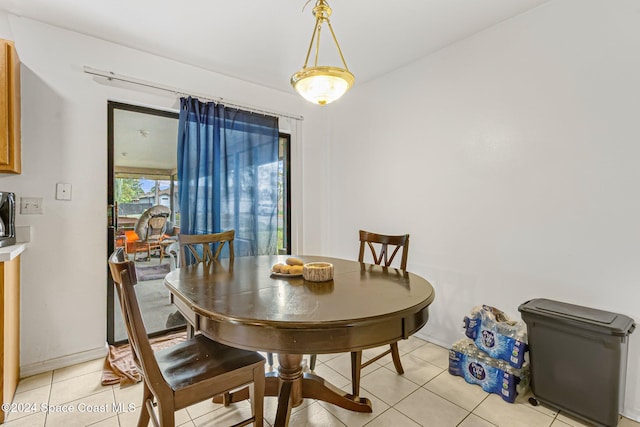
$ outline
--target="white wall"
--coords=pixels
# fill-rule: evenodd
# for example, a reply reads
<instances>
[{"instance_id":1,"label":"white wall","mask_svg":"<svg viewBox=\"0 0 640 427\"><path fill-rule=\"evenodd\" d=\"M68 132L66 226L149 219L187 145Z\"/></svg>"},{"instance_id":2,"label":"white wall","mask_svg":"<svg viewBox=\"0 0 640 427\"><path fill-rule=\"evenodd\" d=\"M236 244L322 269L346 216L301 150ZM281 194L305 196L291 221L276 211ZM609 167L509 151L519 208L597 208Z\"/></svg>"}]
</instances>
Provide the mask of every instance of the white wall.
<instances>
[{"instance_id":1,"label":"white wall","mask_svg":"<svg viewBox=\"0 0 640 427\"><path fill-rule=\"evenodd\" d=\"M22 259L21 356L22 374L26 375L97 356L104 351L106 336L106 277L107 101L114 100L175 110L179 104L175 96L128 86L118 87L98 82L82 71L84 65L191 91L211 95L270 110L305 116L304 125L293 129L304 133L294 143L293 154L302 165L303 149L301 140L313 142L323 127L314 124L313 115L319 114L296 94L276 91L42 24L2 13L0 17L0 34L13 36L22 64L22 133L23 173L17 176L0 175L0 189L15 191L17 196L44 197L44 215L17 215L16 225L31 225L31 242ZM69 202L55 200L55 182L72 183L73 200ZM294 170L294 203L301 203L303 177L301 167ZM298 214L294 227L301 227L303 216ZM313 133L307 136L304 129L308 124Z\"/></svg>"},{"instance_id":2,"label":"white wall","mask_svg":"<svg viewBox=\"0 0 640 427\"><path fill-rule=\"evenodd\" d=\"M357 87L330 110L331 130L327 176L331 181L326 213L328 237L324 252L355 259L359 227L389 234L411 233L409 269L429 279L437 291L429 322L421 333L447 346L463 336L461 321L474 305L490 304L519 319L518 306L529 299L544 297L621 313L640 321L640 199L638 195L640 147L640 11L637 1L557 0L464 40L369 84ZM631 334L625 415L640 420L640 333Z\"/></svg>"},{"instance_id":3,"label":"white wall","mask_svg":"<svg viewBox=\"0 0 640 427\"><path fill-rule=\"evenodd\" d=\"M104 346L106 319L106 103L108 98L165 108L176 108L175 98L99 84L81 71L84 65L304 116L302 144L295 149L293 167L303 168L293 182L297 195L293 214L304 232L295 238L300 252L355 258L359 227L387 233L412 233L409 268L433 282L437 295L424 335L446 346L462 336L461 320L472 306L483 303L498 306L516 318L518 305L531 298L546 297L623 313L640 320L640 292L634 280L639 276L640 202L637 193L640 171L635 164L640 152L638 118L640 91L640 28L636 1L618 0L614 6L603 0L556 0L366 85L357 85L345 98L324 109L310 107L294 95L282 93L30 21L0 14L0 36L13 36L23 63L23 175L0 177L0 188L16 191L18 196L45 197L45 216L18 216L18 224L32 226L32 242L23 256L22 317L22 365L34 372L39 364L68 363L70 356L85 357ZM631 335L625 415L640 420L640 337ZM73 184L73 202L53 200L56 181Z\"/></svg>"}]
</instances>

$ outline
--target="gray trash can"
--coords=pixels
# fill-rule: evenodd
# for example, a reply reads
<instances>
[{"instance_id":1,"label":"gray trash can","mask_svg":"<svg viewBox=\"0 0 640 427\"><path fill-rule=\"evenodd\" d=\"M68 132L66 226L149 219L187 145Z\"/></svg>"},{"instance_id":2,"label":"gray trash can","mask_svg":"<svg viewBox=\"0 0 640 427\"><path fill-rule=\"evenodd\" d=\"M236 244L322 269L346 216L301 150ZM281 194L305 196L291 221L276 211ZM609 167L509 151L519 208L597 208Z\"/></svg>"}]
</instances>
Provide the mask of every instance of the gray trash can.
<instances>
[{"instance_id":1,"label":"gray trash can","mask_svg":"<svg viewBox=\"0 0 640 427\"><path fill-rule=\"evenodd\" d=\"M617 426L624 397L628 340L628 336L635 328L634 320L623 315L545 299L533 299L519 306L522 317L527 326L530 362L531 390L537 400L599 426Z\"/></svg>"}]
</instances>

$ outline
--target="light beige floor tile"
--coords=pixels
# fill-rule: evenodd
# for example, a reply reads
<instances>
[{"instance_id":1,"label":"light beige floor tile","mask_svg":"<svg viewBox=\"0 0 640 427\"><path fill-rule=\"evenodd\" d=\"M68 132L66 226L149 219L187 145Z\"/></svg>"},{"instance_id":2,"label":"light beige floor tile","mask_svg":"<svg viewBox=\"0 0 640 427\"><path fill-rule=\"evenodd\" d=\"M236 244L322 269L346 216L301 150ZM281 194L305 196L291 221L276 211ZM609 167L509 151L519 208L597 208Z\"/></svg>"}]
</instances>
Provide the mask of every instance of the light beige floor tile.
<instances>
[{"instance_id":1,"label":"light beige floor tile","mask_svg":"<svg viewBox=\"0 0 640 427\"><path fill-rule=\"evenodd\" d=\"M105 358L101 358L90 361L85 362L67 367L59 369L54 370L53 375L53 381L54 383L87 374L97 372L97 371L102 372L104 364Z\"/></svg>"},{"instance_id":2,"label":"light beige floor tile","mask_svg":"<svg viewBox=\"0 0 640 427\"><path fill-rule=\"evenodd\" d=\"M193 421L189 421L187 423L181 424L177 427L196 427Z\"/></svg>"},{"instance_id":3,"label":"light beige floor tile","mask_svg":"<svg viewBox=\"0 0 640 427\"><path fill-rule=\"evenodd\" d=\"M376 347L363 350L362 354L363 362L370 359L375 357L390 349L390 345L385 345L383 346ZM387 363L393 359L390 353L381 358L378 363L382 365Z\"/></svg>"},{"instance_id":4,"label":"light beige floor tile","mask_svg":"<svg viewBox=\"0 0 640 427\"><path fill-rule=\"evenodd\" d=\"M321 363L325 363L330 360L331 360L339 356L344 353L333 353L329 354L318 354L316 360L316 364Z\"/></svg>"},{"instance_id":5,"label":"light beige floor tile","mask_svg":"<svg viewBox=\"0 0 640 427\"><path fill-rule=\"evenodd\" d=\"M15 393L20 393L51 384L52 381L53 371L49 371L43 373L20 379L18 386Z\"/></svg>"},{"instance_id":6,"label":"light beige floor tile","mask_svg":"<svg viewBox=\"0 0 640 427\"><path fill-rule=\"evenodd\" d=\"M112 386L101 386L101 379L102 376L101 371L97 371L74 377L63 381L56 382L54 381L51 387L51 395L49 403L55 405L76 400L90 395L103 392L106 390L112 391Z\"/></svg>"},{"instance_id":7,"label":"light beige floor tile","mask_svg":"<svg viewBox=\"0 0 640 427\"><path fill-rule=\"evenodd\" d=\"M469 416L462 421L463 422L459 424L459 427L491 427L495 426L495 425L473 414L469 414Z\"/></svg>"},{"instance_id":8,"label":"light beige floor tile","mask_svg":"<svg viewBox=\"0 0 640 427\"><path fill-rule=\"evenodd\" d=\"M192 419L192 418L188 412L187 408L185 408L179 410L175 412L175 421L176 425L182 424L187 422ZM157 415L157 407L154 408L154 409Z\"/></svg>"},{"instance_id":9,"label":"light beige floor tile","mask_svg":"<svg viewBox=\"0 0 640 427\"><path fill-rule=\"evenodd\" d=\"M130 411L128 410L124 412L118 413L118 418L121 426L136 426L139 418L142 407L136 407L134 411ZM152 426L151 422L147 425Z\"/></svg>"},{"instance_id":10,"label":"light beige floor tile","mask_svg":"<svg viewBox=\"0 0 640 427\"><path fill-rule=\"evenodd\" d=\"M124 407L128 408L132 405L136 406L141 406L142 402L143 388L143 381L126 387L120 387L120 385L114 385L113 388L116 403L119 404L124 405Z\"/></svg>"},{"instance_id":11,"label":"light beige floor tile","mask_svg":"<svg viewBox=\"0 0 640 427\"><path fill-rule=\"evenodd\" d=\"M233 425L251 417L251 407L249 401L243 401L231 405L227 407L220 405L213 411L209 412L202 416L198 417L191 417L196 427L223 426Z\"/></svg>"},{"instance_id":12,"label":"light beige floor tile","mask_svg":"<svg viewBox=\"0 0 640 427\"><path fill-rule=\"evenodd\" d=\"M554 418L546 415L534 409L529 405L514 403L507 403L502 398L495 394L491 394L472 412L475 414L501 427L546 427L550 426Z\"/></svg>"},{"instance_id":13,"label":"light beige floor tile","mask_svg":"<svg viewBox=\"0 0 640 427\"><path fill-rule=\"evenodd\" d=\"M621 417L619 422L618 427L640 427L640 422L634 421L625 417Z\"/></svg>"},{"instance_id":14,"label":"light beige floor tile","mask_svg":"<svg viewBox=\"0 0 640 427\"><path fill-rule=\"evenodd\" d=\"M342 427L346 426L327 410L317 403L314 403L307 406L303 409L291 414L289 425L293 427L310 427L314 426L321 427Z\"/></svg>"},{"instance_id":15,"label":"light beige floor tile","mask_svg":"<svg viewBox=\"0 0 640 427\"><path fill-rule=\"evenodd\" d=\"M411 335L408 339L398 341L398 345L400 354L406 354L414 350L427 344L427 341L421 339Z\"/></svg>"},{"instance_id":16,"label":"light beige floor tile","mask_svg":"<svg viewBox=\"0 0 640 427\"><path fill-rule=\"evenodd\" d=\"M564 412L560 411L557 415L556 419L560 421L573 427L588 427L592 425L592 424L586 421L580 419Z\"/></svg>"},{"instance_id":17,"label":"light beige floor tile","mask_svg":"<svg viewBox=\"0 0 640 427\"><path fill-rule=\"evenodd\" d=\"M2 426L9 427L44 427L45 423L46 413L42 412L26 415L20 418L17 418L13 421L5 422Z\"/></svg>"},{"instance_id":18,"label":"light beige floor tile","mask_svg":"<svg viewBox=\"0 0 640 427\"><path fill-rule=\"evenodd\" d=\"M419 389L398 403L395 408L414 421L424 426L445 427L452 427L456 426L468 415L468 411L423 388Z\"/></svg>"},{"instance_id":19,"label":"light beige floor tile","mask_svg":"<svg viewBox=\"0 0 640 427\"><path fill-rule=\"evenodd\" d=\"M411 355L418 358L422 359L435 365L443 369L448 369L449 359L449 350L431 343L428 343L416 349L409 353Z\"/></svg>"},{"instance_id":20,"label":"light beige floor tile","mask_svg":"<svg viewBox=\"0 0 640 427\"><path fill-rule=\"evenodd\" d=\"M264 407L263 411L264 417L266 423L273 424L275 420L277 411L278 399L279 398L271 396L269 397L265 397L264 402ZM310 405L317 401L313 399L303 399L302 403L298 407L292 408L291 414L293 414L299 411L303 410Z\"/></svg>"},{"instance_id":21,"label":"light beige floor tile","mask_svg":"<svg viewBox=\"0 0 640 427\"><path fill-rule=\"evenodd\" d=\"M488 394L478 385L467 383L461 376L453 376L447 371L443 371L440 375L424 385L424 388L429 390L436 394L469 411L471 411L486 398Z\"/></svg>"},{"instance_id":22,"label":"light beige floor tile","mask_svg":"<svg viewBox=\"0 0 640 427\"><path fill-rule=\"evenodd\" d=\"M46 409L50 394L51 387L49 384L44 386L40 387L23 392L15 394L13 400L12 411L5 414L5 421L13 421L24 417L33 415Z\"/></svg>"},{"instance_id":23,"label":"light beige floor tile","mask_svg":"<svg viewBox=\"0 0 640 427\"><path fill-rule=\"evenodd\" d=\"M224 406L217 403L213 403L212 399L207 399L203 401L190 406L186 410L192 420L210 413ZM239 403L243 404L244 402Z\"/></svg>"},{"instance_id":24,"label":"light beige floor tile","mask_svg":"<svg viewBox=\"0 0 640 427\"><path fill-rule=\"evenodd\" d=\"M318 364L314 373L338 388L342 388L351 383L351 379L344 376L340 374L325 364Z\"/></svg>"},{"instance_id":25,"label":"light beige floor tile","mask_svg":"<svg viewBox=\"0 0 640 427\"><path fill-rule=\"evenodd\" d=\"M361 413L348 410L326 402L318 401L318 403L337 418L343 423L350 427L359 427L363 426L387 410L389 406L381 400L376 397L365 389L361 387L360 396L368 398L371 403L373 411L372 413ZM349 385L341 389L347 393L351 393L351 386Z\"/></svg>"},{"instance_id":26,"label":"light beige floor tile","mask_svg":"<svg viewBox=\"0 0 640 427\"><path fill-rule=\"evenodd\" d=\"M570 425L563 422L557 419L556 419L552 422L551 427L570 427Z\"/></svg>"},{"instance_id":27,"label":"light beige floor tile","mask_svg":"<svg viewBox=\"0 0 640 427\"><path fill-rule=\"evenodd\" d=\"M118 418L122 427L136 426L139 418L142 407L140 406L133 411L128 411L118 414ZM176 426L187 423L191 422L191 419L185 408L175 412L175 422ZM151 420L147 426L153 426ZM157 408L154 408L156 413L157 417Z\"/></svg>"},{"instance_id":28,"label":"light beige floor tile","mask_svg":"<svg viewBox=\"0 0 640 427\"><path fill-rule=\"evenodd\" d=\"M83 427L118 415L113 410L114 399L112 390L110 389L90 396L86 396L76 400L63 403L59 405L50 405L52 412L48 413L45 425L47 427ZM68 412L61 411L62 408L67 408Z\"/></svg>"},{"instance_id":29,"label":"light beige floor tile","mask_svg":"<svg viewBox=\"0 0 640 427\"><path fill-rule=\"evenodd\" d=\"M384 412L365 426L370 427L419 427L420 425L416 423L406 416L393 408L389 408Z\"/></svg>"},{"instance_id":30,"label":"light beige floor tile","mask_svg":"<svg viewBox=\"0 0 640 427\"><path fill-rule=\"evenodd\" d=\"M117 415L112 417L111 417L93 424L91 424L87 427L120 427L118 416Z\"/></svg>"},{"instance_id":31,"label":"light beige floor tile","mask_svg":"<svg viewBox=\"0 0 640 427\"><path fill-rule=\"evenodd\" d=\"M130 411L118 413L118 418L121 426L137 426L137 422L139 418L141 410L141 407L136 407L135 411ZM153 425L150 422L149 425Z\"/></svg>"},{"instance_id":32,"label":"light beige floor tile","mask_svg":"<svg viewBox=\"0 0 640 427\"><path fill-rule=\"evenodd\" d=\"M443 369L437 366L409 354L401 356L402 364L405 372L403 376L418 385L422 386L443 372ZM384 368L396 373L396 371L392 361L384 366Z\"/></svg>"},{"instance_id":33,"label":"light beige floor tile","mask_svg":"<svg viewBox=\"0 0 640 427\"><path fill-rule=\"evenodd\" d=\"M361 378L361 387L367 390L387 404L393 406L420 387L402 376L383 368L381 368L368 375Z\"/></svg>"},{"instance_id":34,"label":"light beige floor tile","mask_svg":"<svg viewBox=\"0 0 640 427\"><path fill-rule=\"evenodd\" d=\"M534 397L530 389L523 395L518 395L515 402L516 403L527 405L536 410L542 413L553 417L557 416L559 411L556 409L539 402L534 406L529 402L529 398Z\"/></svg>"},{"instance_id":35,"label":"light beige floor tile","mask_svg":"<svg viewBox=\"0 0 640 427\"><path fill-rule=\"evenodd\" d=\"M325 364L345 377L351 379L351 358L350 353L344 353L326 362ZM377 362L375 362L369 366L368 366L361 371L361 378L382 367L382 365ZM363 356L363 362L369 359Z\"/></svg>"}]
</instances>

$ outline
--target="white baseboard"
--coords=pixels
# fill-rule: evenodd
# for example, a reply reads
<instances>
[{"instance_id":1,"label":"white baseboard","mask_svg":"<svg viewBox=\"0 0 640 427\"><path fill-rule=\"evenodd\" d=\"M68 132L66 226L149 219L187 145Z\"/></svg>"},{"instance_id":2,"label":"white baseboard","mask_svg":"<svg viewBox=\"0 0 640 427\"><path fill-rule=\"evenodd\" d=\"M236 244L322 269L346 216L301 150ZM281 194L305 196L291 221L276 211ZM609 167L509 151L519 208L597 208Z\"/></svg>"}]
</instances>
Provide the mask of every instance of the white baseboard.
<instances>
[{"instance_id":1,"label":"white baseboard","mask_svg":"<svg viewBox=\"0 0 640 427\"><path fill-rule=\"evenodd\" d=\"M636 422L640 422L640 412L639 412L635 409L628 412L623 411L622 415L627 418L631 420Z\"/></svg>"},{"instance_id":2,"label":"white baseboard","mask_svg":"<svg viewBox=\"0 0 640 427\"><path fill-rule=\"evenodd\" d=\"M102 347L73 354L26 365L22 365L20 368L20 378L24 378L41 373L63 368L77 364L97 359L106 356L109 350L106 345Z\"/></svg>"}]
</instances>

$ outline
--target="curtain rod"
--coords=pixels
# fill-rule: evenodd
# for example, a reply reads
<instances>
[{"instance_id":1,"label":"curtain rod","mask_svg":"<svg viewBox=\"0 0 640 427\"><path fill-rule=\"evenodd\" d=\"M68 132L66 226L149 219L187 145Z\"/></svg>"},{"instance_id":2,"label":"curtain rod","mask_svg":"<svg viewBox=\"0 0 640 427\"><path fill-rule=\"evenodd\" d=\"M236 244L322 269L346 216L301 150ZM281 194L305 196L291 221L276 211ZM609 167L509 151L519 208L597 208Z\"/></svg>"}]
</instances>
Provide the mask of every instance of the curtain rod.
<instances>
[{"instance_id":1,"label":"curtain rod","mask_svg":"<svg viewBox=\"0 0 640 427\"><path fill-rule=\"evenodd\" d=\"M213 101L227 106L261 114L281 116L297 120L305 120L302 115L295 116L291 114L265 110L258 107L245 105L226 100L220 97L213 97L195 93L169 86L139 79L122 75L116 74L112 72L95 69L84 65L84 72L93 75L103 77L109 80L115 80L156 89L163 91L172 93L179 96L190 96L207 101Z\"/></svg>"}]
</instances>

